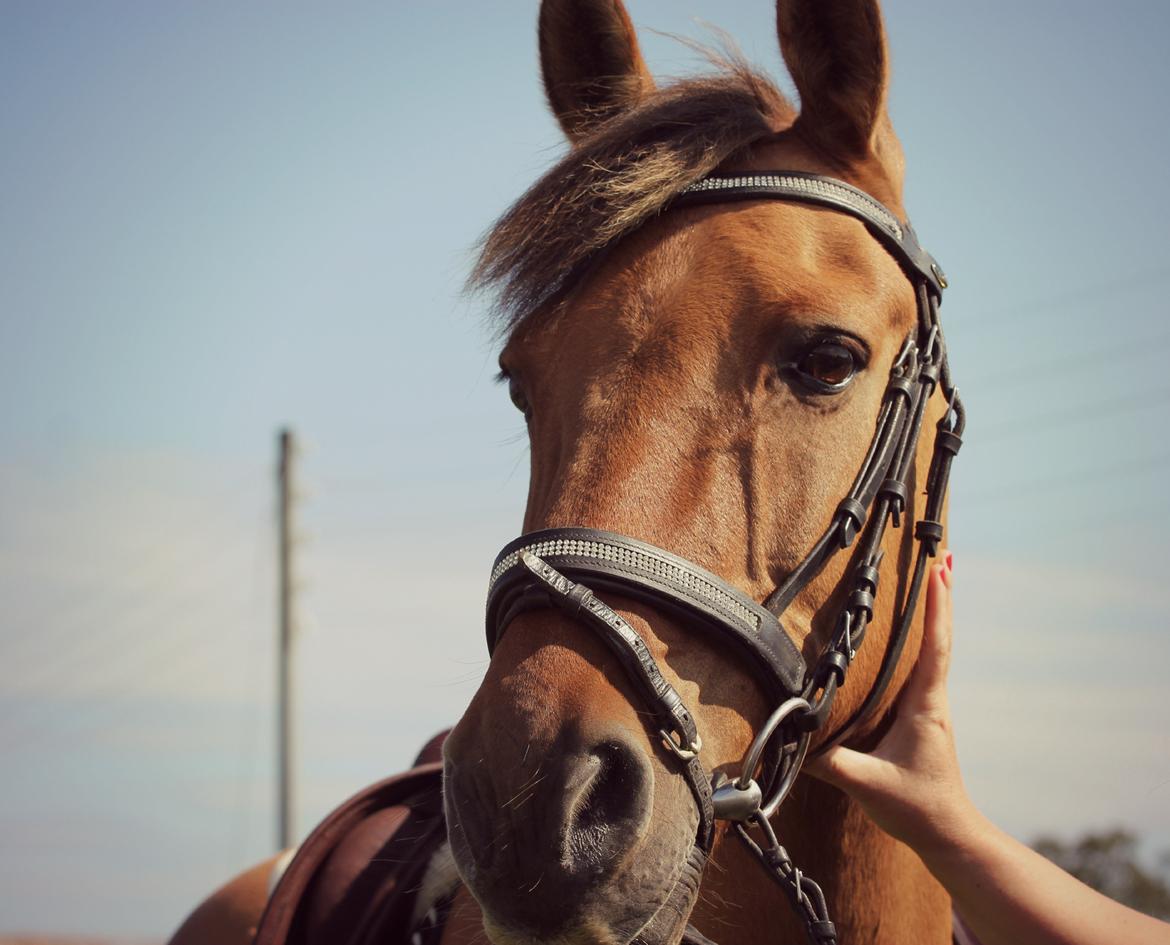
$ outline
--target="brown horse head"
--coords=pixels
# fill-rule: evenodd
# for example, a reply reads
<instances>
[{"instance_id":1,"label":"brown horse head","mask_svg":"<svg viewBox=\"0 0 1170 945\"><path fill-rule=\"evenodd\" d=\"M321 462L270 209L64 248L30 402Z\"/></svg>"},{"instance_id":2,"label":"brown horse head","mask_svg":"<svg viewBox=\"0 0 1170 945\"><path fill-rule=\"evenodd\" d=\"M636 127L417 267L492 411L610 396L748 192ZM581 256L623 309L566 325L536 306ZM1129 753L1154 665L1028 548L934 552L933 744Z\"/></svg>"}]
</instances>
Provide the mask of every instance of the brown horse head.
<instances>
[{"instance_id":1,"label":"brown horse head","mask_svg":"<svg viewBox=\"0 0 1170 945\"><path fill-rule=\"evenodd\" d=\"M572 148L500 221L487 240L476 278L497 287L508 340L499 360L513 400L528 420L532 478L523 529L580 526L633 536L694 562L760 602L796 568L825 529L866 455L894 361L919 316L915 292L903 269L858 219L823 208L781 200L669 207L681 190L711 173L786 170L831 175L865 191L902 217L902 155L886 115L886 45L876 0L779 0L779 44L802 101L799 114L769 82L730 56L716 75L655 88L620 0L544 0L539 20L545 91ZM696 898L702 864L692 856L699 817L695 799L629 676L597 634L551 608L519 613L501 635L482 686L446 745L446 804L455 859L496 943L676 941ZM747 744L775 705L738 653L668 610L617 593L605 599L637 631L698 722L705 770L735 775ZM905 529L886 534L882 584L887 588L828 725L851 716L871 689L909 565L914 537ZM802 590L784 616L784 626L811 664L828 638L850 555L840 554ZM877 710L853 737L864 744L898 690L912 660L906 659ZM924 437L916 476L923 481L931 443Z\"/></svg>"}]
</instances>

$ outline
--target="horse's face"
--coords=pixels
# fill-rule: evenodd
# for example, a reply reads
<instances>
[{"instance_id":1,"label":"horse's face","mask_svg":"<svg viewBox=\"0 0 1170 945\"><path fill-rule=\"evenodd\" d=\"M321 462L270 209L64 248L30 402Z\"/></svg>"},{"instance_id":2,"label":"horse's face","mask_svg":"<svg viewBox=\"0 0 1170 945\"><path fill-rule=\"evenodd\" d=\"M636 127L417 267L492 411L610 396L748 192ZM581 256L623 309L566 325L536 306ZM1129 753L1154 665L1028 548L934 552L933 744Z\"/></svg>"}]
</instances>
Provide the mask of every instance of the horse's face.
<instances>
[{"instance_id":1,"label":"horse's face","mask_svg":"<svg viewBox=\"0 0 1170 945\"><path fill-rule=\"evenodd\" d=\"M624 237L564 298L518 323L500 359L514 398L527 415L533 468L524 530L582 525L636 537L689 558L760 600L803 558L849 487L868 446L891 366L916 317L915 299L904 273L859 222L839 214L779 201L672 210ZM699 879L688 860L699 819L693 797L623 672L596 634L551 610L523 613L502 634L480 691L447 743L447 809L455 858L496 942L565 941L628 942L640 929L649 941L667 941L682 927ZM771 709L749 672L713 638L633 600L606 597L640 633L698 721L707 769L734 771L753 732ZM788 169L843 174L841 161L828 164L816 136L798 125L727 165L732 169ZM901 173L896 147L879 116L863 153L850 154L847 171L856 183L896 207ZM816 619L848 563L842 556L811 584L785 616L786 629L813 653L828 632ZM636 101L648 82L620 4L586 6L629 41L596 74L629 73L621 101ZM548 73L563 50L548 34L563 5L547 3L542 14L542 50L550 98L571 135L589 133L573 123L583 103L568 103ZM844 717L859 703L876 669L877 644L860 660L836 709ZM872 633L881 636L890 614L879 612ZM881 47L880 22L874 20L872 41ZM790 69L796 56L787 37Z\"/></svg>"}]
</instances>

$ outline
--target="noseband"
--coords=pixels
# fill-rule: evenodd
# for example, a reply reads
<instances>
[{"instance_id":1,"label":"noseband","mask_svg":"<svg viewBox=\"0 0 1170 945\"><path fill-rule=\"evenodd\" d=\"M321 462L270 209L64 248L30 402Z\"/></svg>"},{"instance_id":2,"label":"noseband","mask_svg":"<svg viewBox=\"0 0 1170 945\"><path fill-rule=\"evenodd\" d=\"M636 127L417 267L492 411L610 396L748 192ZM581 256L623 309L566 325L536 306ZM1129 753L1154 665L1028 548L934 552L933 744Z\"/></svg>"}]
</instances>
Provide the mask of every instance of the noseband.
<instances>
[{"instance_id":1,"label":"noseband","mask_svg":"<svg viewBox=\"0 0 1170 945\"><path fill-rule=\"evenodd\" d=\"M919 245L912 229L874 198L841 180L796 172L709 176L683 189L671 207L765 199L796 201L830 208L861 220L901 266L915 288L918 325L893 364L869 448L847 495L839 502L829 525L801 562L761 604L705 569L655 546L625 536L588 528L547 529L525 535L504 546L493 566L487 602L487 633L489 653L515 616L537 608L557 608L597 632L621 662L654 715L665 746L678 761L700 811L694 856L701 865L712 848L716 818L727 820L786 893L805 922L811 942L826 945L837 942L820 887L794 866L769 824L800 772L813 732L823 728L873 615L885 531L890 521L899 528L909 500L907 482L917 452L926 406L939 385L950 404L937 426L927 480L924 516L913 526L917 551L907 595L898 611L879 674L858 711L820 742L819 751L841 741L874 711L891 680L906 641L927 570L944 532L940 519L952 460L961 445L965 414L950 375L938 310L946 280L937 263ZM700 761L701 739L694 719L634 628L598 597L596 590L641 600L722 637L747 661L777 707L754 738L735 781L709 777ZM837 553L861 537L856 564L843 581L847 590L830 641L810 666L779 620L791 603ZM684 942L707 942L688 926ZM762 832L763 845L749 834L751 824Z\"/></svg>"}]
</instances>

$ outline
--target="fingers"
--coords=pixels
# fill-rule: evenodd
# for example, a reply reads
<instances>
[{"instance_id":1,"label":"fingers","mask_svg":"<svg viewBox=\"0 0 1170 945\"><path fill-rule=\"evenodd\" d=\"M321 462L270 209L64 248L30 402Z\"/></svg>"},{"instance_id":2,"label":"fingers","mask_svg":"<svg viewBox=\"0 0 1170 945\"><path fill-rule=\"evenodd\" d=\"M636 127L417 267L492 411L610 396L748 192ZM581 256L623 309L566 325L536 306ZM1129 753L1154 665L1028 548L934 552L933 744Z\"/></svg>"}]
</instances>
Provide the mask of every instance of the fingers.
<instances>
[{"instance_id":1,"label":"fingers","mask_svg":"<svg viewBox=\"0 0 1170 945\"><path fill-rule=\"evenodd\" d=\"M952 589L953 573L953 554L948 550L943 550L940 555L941 561L940 566L942 569L942 575L945 585L948 590Z\"/></svg>"},{"instance_id":2,"label":"fingers","mask_svg":"<svg viewBox=\"0 0 1170 945\"><path fill-rule=\"evenodd\" d=\"M950 589L952 580L951 555L944 552L942 564L932 566L928 578L925 613L925 626L920 652L905 693L905 698L920 706L946 701L945 686L952 648L952 599Z\"/></svg>"},{"instance_id":3,"label":"fingers","mask_svg":"<svg viewBox=\"0 0 1170 945\"><path fill-rule=\"evenodd\" d=\"M953 579L952 556L949 551L943 551L942 562L933 569L932 580L927 592L927 609L925 635L927 639L925 645L930 646L930 651L942 665L942 677L944 682L949 668L952 650L953 630L953 597L951 592Z\"/></svg>"},{"instance_id":4,"label":"fingers","mask_svg":"<svg viewBox=\"0 0 1170 945\"><path fill-rule=\"evenodd\" d=\"M850 794L874 782L880 762L870 755L844 747L838 746L828 750L822 755L806 763L805 770L814 776Z\"/></svg>"},{"instance_id":5,"label":"fingers","mask_svg":"<svg viewBox=\"0 0 1170 945\"><path fill-rule=\"evenodd\" d=\"M907 734L902 719L911 720L924 713L936 717L946 712L946 678L950 662L952 613L951 598L951 555L943 552L942 563L931 567L927 584L924 634L918 658L898 705L907 711L900 711L897 719L873 754L862 753L840 746L832 748L806 764L806 769L816 777L856 797L872 796L889 777L888 767L891 758L905 749Z\"/></svg>"}]
</instances>

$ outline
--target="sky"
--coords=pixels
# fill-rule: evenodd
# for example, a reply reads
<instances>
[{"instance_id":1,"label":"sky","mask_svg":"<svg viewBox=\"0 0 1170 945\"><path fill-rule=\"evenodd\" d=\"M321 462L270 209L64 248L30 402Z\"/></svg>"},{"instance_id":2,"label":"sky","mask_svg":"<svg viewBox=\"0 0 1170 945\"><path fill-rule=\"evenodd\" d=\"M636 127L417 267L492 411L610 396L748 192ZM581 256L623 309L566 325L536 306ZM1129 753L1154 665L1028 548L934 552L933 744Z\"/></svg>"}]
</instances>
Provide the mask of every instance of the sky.
<instances>
[{"instance_id":1,"label":"sky","mask_svg":"<svg viewBox=\"0 0 1170 945\"><path fill-rule=\"evenodd\" d=\"M429 735L457 720L486 668L481 607L491 558L520 528L528 475L523 423L493 379L496 352L480 300L461 291L478 236L564 149L538 84L534 3L0 2L0 516L0 929L164 938L216 884L274 850L274 473L277 430L296 431L298 826L302 834L351 792L406 765ZM950 542L955 554L957 619L951 690L964 775L977 804L1021 839L1122 826L1139 832L1150 855L1170 847L1170 702L1162 671L1170 659L1167 468L1170 253L1166 242L1170 6L1153 2L891 0L885 6L894 70L890 109L908 157L907 206L919 235L952 278L942 315L971 420L952 481ZM661 78L701 67L671 33L703 39L705 22L723 28L784 85L769 4L752 0L627 0L652 69Z\"/></svg>"}]
</instances>

